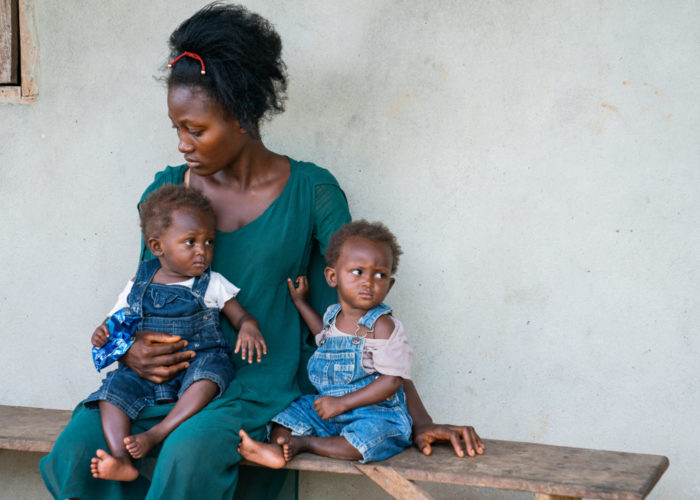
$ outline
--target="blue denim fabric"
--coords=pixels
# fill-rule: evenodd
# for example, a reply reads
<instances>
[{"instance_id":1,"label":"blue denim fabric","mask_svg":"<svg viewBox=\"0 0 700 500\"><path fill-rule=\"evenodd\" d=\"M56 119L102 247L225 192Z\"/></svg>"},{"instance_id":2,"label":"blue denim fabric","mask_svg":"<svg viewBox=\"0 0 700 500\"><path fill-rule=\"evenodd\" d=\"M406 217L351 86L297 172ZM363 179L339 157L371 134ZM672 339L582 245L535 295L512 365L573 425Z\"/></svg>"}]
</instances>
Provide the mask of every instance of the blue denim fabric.
<instances>
[{"instance_id":1,"label":"blue denim fabric","mask_svg":"<svg viewBox=\"0 0 700 500\"><path fill-rule=\"evenodd\" d=\"M134 284L128 298L130 313L142 316L136 330L149 330L177 335L188 341L187 350L194 350L197 354L188 367L168 383L156 384L142 378L121 362L117 369L107 374L100 388L86 399L84 403L87 408L97 408L98 401L103 400L112 403L134 419L144 407L175 400L194 382L201 379L213 380L219 387L219 395L225 391L234 376L234 366L229 356L230 348L223 337L219 321L219 310L206 307L203 300L210 278L210 270L195 278L192 289L184 286L156 284L150 282L161 265L156 258L140 263Z\"/></svg>"},{"instance_id":2,"label":"blue denim fabric","mask_svg":"<svg viewBox=\"0 0 700 500\"><path fill-rule=\"evenodd\" d=\"M381 303L367 312L359 321L359 324L364 326L370 330L372 330L377 319L381 316L387 314L391 314L392 312L391 308L383 303ZM327 308L323 318L323 324L324 328L329 326L336 318L341 309L341 305L337 303Z\"/></svg>"},{"instance_id":3,"label":"blue denim fabric","mask_svg":"<svg viewBox=\"0 0 700 500\"><path fill-rule=\"evenodd\" d=\"M320 345L310 360L307 367L310 380L320 394L302 396L271 420L290 429L293 435L313 435L323 437L342 436L363 455L362 463L383 460L392 456L411 445L411 430L412 422L407 410L403 388L383 402L354 409L326 420L320 418L313 407L314 400L323 396L341 396L364 387L381 375L377 373L368 373L362 366L362 356L365 339L349 335L345 336L326 337L324 344ZM355 344L356 338L361 341Z\"/></svg>"}]
</instances>

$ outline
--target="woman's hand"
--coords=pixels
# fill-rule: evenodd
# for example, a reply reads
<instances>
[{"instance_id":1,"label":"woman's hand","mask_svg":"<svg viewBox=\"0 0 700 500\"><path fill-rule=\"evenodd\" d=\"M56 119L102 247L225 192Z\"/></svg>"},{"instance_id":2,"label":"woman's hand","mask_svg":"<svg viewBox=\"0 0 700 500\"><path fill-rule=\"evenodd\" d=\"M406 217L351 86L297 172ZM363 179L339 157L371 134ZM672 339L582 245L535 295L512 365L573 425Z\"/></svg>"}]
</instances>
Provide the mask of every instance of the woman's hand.
<instances>
[{"instance_id":1,"label":"woman's hand","mask_svg":"<svg viewBox=\"0 0 700 500\"><path fill-rule=\"evenodd\" d=\"M141 377L155 383L163 383L169 381L181 371L189 366L188 361L196 356L194 351L186 351L178 352L187 345L187 341L183 340L178 336L152 331L139 331L133 344L129 349L119 360L125 364Z\"/></svg>"},{"instance_id":2,"label":"woman's hand","mask_svg":"<svg viewBox=\"0 0 700 500\"><path fill-rule=\"evenodd\" d=\"M445 424L426 423L421 425L415 425L413 435L414 444L424 455L430 455L432 451L431 444L435 442L449 441L452 445L455 452L459 457L465 457L465 449L468 456L472 457L478 454L480 455L484 453L485 447L480 438L472 426L460 426Z\"/></svg>"},{"instance_id":3,"label":"woman's hand","mask_svg":"<svg viewBox=\"0 0 700 500\"><path fill-rule=\"evenodd\" d=\"M289 277L287 282L292 301L296 304L306 302L308 295L309 291L309 287L308 280L306 276L299 276L293 281Z\"/></svg>"},{"instance_id":4,"label":"woman's hand","mask_svg":"<svg viewBox=\"0 0 700 500\"><path fill-rule=\"evenodd\" d=\"M252 317L243 322L239 330L234 352L236 354L240 351L243 360L248 359L248 363L252 363L255 352L257 362L260 362L263 354L267 354L267 347L256 321Z\"/></svg>"}]
</instances>

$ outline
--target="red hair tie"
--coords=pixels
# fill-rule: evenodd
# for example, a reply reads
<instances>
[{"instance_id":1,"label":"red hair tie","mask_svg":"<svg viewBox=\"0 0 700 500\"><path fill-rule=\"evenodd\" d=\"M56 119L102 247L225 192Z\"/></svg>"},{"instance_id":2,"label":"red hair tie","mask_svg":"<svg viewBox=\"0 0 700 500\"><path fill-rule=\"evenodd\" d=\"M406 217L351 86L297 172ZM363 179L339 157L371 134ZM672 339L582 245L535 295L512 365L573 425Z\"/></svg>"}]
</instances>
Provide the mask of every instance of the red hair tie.
<instances>
[{"instance_id":1,"label":"red hair tie","mask_svg":"<svg viewBox=\"0 0 700 500\"><path fill-rule=\"evenodd\" d=\"M187 56L196 60L200 62L201 66L200 74L204 75L206 74L204 61L198 54L190 52L185 51L168 64L168 68L172 68L175 63L183 57Z\"/></svg>"}]
</instances>

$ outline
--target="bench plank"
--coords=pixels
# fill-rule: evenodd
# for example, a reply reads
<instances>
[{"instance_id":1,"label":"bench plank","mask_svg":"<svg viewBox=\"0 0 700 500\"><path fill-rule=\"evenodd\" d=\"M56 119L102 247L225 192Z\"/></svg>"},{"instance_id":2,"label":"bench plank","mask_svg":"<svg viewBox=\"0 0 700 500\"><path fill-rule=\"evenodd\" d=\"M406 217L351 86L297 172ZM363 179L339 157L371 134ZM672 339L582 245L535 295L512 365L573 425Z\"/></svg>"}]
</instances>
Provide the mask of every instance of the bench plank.
<instances>
[{"instance_id":1,"label":"bench plank","mask_svg":"<svg viewBox=\"0 0 700 500\"><path fill-rule=\"evenodd\" d=\"M434 445L432 456L426 457L413 447L375 466L390 467L407 480L445 483L508 490L529 491L550 499L560 497L638 500L646 497L669 466L668 459L664 456L584 449L528 443L484 439L487 454L473 458L457 458L449 445ZM49 453L60 432L70 420L71 411L21 407L0 405L0 449ZM357 462L326 458L303 452L286 465L288 469L361 475Z\"/></svg>"},{"instance_id":2,"label":"bench plank","mask_svg":"<svg viewBox=\"0 0 700 500\"><path fill-rule=\"evenodd\" d=\"M67 410L60 410L0 405L0 449L35 452L50 452L57 437L67 424L70 419L72 412Z\"/></svg>"},{"instance_id":3,"label":"bench plank","mask_svg":"<svg viewBox=\"0 0 700 500\"><path fill-rule=\"evenodd\" d=\"M409 480L456 484L460 485L532 492L560 496L628 500L638 500L646 497L668 467L668 459L664 456L583 449L537 444L484 439L487 454L473 458L457 458L449 446L442 445L434 446L432 457L426 457L413 447L381 463L392 468ZM303 452L288 464L289 469L355 474L360 474L353 462L321 457Z\"/></svg>"}]
</instances>

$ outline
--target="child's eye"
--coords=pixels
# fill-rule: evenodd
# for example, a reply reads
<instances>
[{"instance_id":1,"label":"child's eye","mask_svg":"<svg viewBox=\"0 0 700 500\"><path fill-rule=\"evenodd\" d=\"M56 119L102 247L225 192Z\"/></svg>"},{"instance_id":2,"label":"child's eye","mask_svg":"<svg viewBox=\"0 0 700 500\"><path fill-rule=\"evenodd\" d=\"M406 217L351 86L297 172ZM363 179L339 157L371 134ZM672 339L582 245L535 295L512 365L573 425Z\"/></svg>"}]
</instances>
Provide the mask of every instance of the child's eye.
<instances>
[{"instance_id":1,"label":"child's eye","mask_svg":"<svg viewBox=\"0 0 700 500\"><path fill-rule=\"evenodd\" d=\"M194 244L194 239L190 238L190 239L185 240L185 244L189 246L195 245Z\"/></svg>"},{"instance_id":2,"label":"child's eye","mask_svg":"<svg viewBox=\"0 0 700 500\"><path fill-rule=\"evenodd\" d=\"M375 272L375 278L381 279L385 279L387 276L386 274L381 272L377 272L376 274Z\"/></svg>"},{"instance_id":3,"label":"child's eye","mask_svg":"<svg viewBox=\"0 0 700 500\"><path fill-rule=\"evenodd\" d=\"M214 242L214 240L212 239L208 239L205 241L205 245L208 246L213 246Z\"/></svg>"},{"instance_id":4,"label":"child's eye","mask_svg":"<svg viewBox=\"0 0 700 500\"><path fill-rule=\"evenodd\" d=\"M352 272L351 273L358 276L362 274L362 271L359 269L354 269L350 271Z\"/></svg>"}]
</instances>

